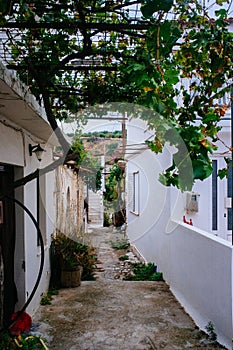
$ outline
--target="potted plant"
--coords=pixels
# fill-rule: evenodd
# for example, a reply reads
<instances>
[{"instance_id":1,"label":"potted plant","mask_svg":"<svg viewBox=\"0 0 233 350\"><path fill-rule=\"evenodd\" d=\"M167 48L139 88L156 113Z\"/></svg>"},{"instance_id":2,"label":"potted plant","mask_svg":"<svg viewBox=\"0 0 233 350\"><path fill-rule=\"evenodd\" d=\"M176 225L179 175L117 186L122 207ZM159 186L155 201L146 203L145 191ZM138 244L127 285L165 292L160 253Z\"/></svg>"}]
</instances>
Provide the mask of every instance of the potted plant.
<instances>
[{"instance_id":1,"label":"potted plant","mask_svg":"<svg viewBox=\"0 0 233 350\"><path fill-rule=\"evenodd\" d=\"M81 279L93 279L93 276L96 259L93 248L91 248L84 244L77 241L77 238L73 238L60 233L52 237L52 246L53 256L55 256L60 268L61 273L60 276L60 282L61 286L66 287L78 287L81 283Z\"/></svg>"}]
</instances>

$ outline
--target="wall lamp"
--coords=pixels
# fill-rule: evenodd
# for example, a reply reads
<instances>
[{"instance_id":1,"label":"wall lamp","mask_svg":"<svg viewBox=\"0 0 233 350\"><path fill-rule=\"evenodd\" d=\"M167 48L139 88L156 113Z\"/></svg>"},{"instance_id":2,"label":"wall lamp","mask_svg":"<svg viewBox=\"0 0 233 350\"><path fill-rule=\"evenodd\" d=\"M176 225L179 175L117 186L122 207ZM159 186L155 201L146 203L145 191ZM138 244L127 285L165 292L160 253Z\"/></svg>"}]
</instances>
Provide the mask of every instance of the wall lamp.
<instances>
[{"instance_id":1,"label":"wall lamp","mask_svg":"<svg viewBox=\"0 0 233 350\"><path fill-rule=\"evenodd\" d=\"M42 159L42 153L46 151L40 146L40 144L33 146L30 144L29 145L29 155L32 156L32 153L35 153L38 160L39 161L43 160Z\"/></svg>"}]
</instances>

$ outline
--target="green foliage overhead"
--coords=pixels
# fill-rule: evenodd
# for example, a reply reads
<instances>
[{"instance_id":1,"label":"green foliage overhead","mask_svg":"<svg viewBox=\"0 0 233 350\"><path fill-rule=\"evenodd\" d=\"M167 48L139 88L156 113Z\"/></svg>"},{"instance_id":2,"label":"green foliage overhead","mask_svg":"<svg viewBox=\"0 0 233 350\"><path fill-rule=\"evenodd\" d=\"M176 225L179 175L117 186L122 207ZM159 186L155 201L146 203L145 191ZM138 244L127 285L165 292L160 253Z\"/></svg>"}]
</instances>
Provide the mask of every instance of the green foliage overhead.
<instances>
[{"instance_id":1,"label":"green foliage overhead","mask_svg":"<svg viewBox=\"0 0 233 350\"><path fill-rule=\"evenodd\" d=\"M101 1L80 1L60 0L55 2L51 0L44 1L36 0L32 2L28 0L22 1L14 0L14 10L7 20L14 21L18 24L23 23L29 29L21 31L22 35L12 40L12 35L8 32L9 38L5 45L12 53L12 58L9 58L8 63L13 64L22 80L27 84L34 95L39 99L45 92L49 97L51 108L51 112L57 119L65 119L84 108L97 103L104 103L108 101L131 101L135 88L134 84L128 84L126 78L121 73L121 66L126 57L132 55L135 50L134 46L142 45L143 34L137 35L130 30L122 31L120 25L129 25L136 20L130 17L127 8L132 1L122 1L118 3ZM104 69L94 69L86 70L84 66L102 66ZM114 25L116 29L111 31L107 28L107 24ZM73 68L76 66L83 67L78 69ZM30 26L35 22L35 28ZM113 68L117 66L117 71ZM138 5L142 2L137 1Z\"/></svg>"},{"instance_id":2,"label":"green foliage overhead","mask_svg":"<svg viewBox=\"0 0 233 350\"><path fill-rule=\"evenodd\" d=\"M228 30L229 22L227 18L227 11L223 8L216 12L216 19L210 19L207 9L206 12L197 0L189 4L179 0L174 8L176 15L176 21L166 20L158 22L149 29L149 36L146 42L145 52L140 55L145 59L139 63L132 62L127 68L127 72L141 91L137 102L155 111L153 115L146 112L144 118L155 132L154 140L148 142L149 147L156 153L161 152L166 142L176 147L176 151L173 155L172 165L165 170L160 176L160 181L167 186L173 185L183 190L190 190L196 180L203 180L212 174L212 165L209 157L217 148L216 143L219 139L220 124L222 119L231 103L230 92L233 77L232 68L233 34ZM228 94L227 104L221 104L220 100ZM220 171L220 176L224 177L224 171ZM226 147L226 151L230 152L230 147Z\"/></svg>"},{"instance_id":3,"label":"green foliage overhead","mask_svg":"<svg viewBox=\"0 0 233 350\"><path fill-rule=\"evenodd\" d=\"M0 15L6 15L10 13L12 6L12 1L10 0L0 0Z\"/></svg>"},{"instance_id":4,"label":"green foliage overhead","mask_svg":"<svg viewBox=\"0 0 233 350\"><path fill-rule=\"evenodd\" d=\"M146 0L140 1L127 0L111 1L36 0L32 2L15 0L10 3L0 2L1 21L7 27L14 23L19 32L15 35L16 28L4 30L7 38L3 43L5 52L4 57L37 98L39 102L43 101L49 122L56 129L56 119L64 119L79 115L81 119L82 111L96 105L116 102L119 109L122 103L131 103L143 106L154 112L143 115L151 129L155 129L155 139L147 144L155 152L162 152L166 141L177 148L170 165L161 175L160 180L166 185L173 185L183 190L191 189L195 180L203 180L210 175L212 170L210 156L216 149L216 143L219 139L220 123L225 112L230 103L230 98L226 105L220 105L219 100L230 92L233 74L232 54L233 50L233 33L229 31L227 0L217 0L215 18L211 18L208 8L199 1Z\"/></svg>"},{"instance_id":5,"label":"green foliage overhead","mask_svg":"<svg viewBox=\"0 0 233 350\"><path fill-rule=\"evenodd\" d=\"M170 10L173 4L173 0L145 0L145 3L141 8L142 13L144 17L148 18L150 17L156 12L162 11L167 12Z\"/></svg>"}]
</instances>

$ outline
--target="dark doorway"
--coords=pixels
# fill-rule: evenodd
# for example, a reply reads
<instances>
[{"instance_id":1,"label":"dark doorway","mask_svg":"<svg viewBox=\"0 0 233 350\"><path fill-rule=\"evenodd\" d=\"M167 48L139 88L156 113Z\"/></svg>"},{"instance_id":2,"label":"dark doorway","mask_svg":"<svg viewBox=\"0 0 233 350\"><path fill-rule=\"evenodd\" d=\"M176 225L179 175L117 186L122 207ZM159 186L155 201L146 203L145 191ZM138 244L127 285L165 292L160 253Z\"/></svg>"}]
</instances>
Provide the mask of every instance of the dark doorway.
<instances>
[{"instance_id":1,"label":"dark doorway","mask_svg":"<svg viewBox=\"0 0 233 350\"><path fill-rule=\"evenodd\" d=\"M15 206L13 201L9 199L5 198L0 202L0 243L3 265L3 291L1 291L3 301L3 311L1 317L3 320L3 324L5 327L9 323L11 316L14 311L15 305L17 301L17 293L15 284L14 279L14 263L15 241ZM13 192L11 193L12 186L14 181L14 167L9 165L0 164L0 197L10 193L11 196L13 196Z\"/></svg>"}]
</instances>

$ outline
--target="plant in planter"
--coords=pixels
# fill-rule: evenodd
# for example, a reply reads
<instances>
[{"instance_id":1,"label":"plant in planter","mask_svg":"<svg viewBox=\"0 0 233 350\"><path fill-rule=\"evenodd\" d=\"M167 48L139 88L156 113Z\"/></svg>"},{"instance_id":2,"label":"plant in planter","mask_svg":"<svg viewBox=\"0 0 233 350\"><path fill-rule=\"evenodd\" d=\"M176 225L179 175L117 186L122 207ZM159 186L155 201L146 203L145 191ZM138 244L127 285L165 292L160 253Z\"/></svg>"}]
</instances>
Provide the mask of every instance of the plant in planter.
<instances>
[{"instance_id":1,"label":"plant in planter","mask_svg":"<svg viewBox=\"0 0 233 350\"><path fill-rule=\"evenodd\" d=\"M63 234L58 234L52 237L52 243L51 248L52 252L52 256L58 261L61 273L61 285L65 287L73 287L80 286L81 280L89 280L94 279L93 275L96 262L96 257L94 248L92 248L82 243L78 242L70 237Z\"/></svg>"}]
</instances>

